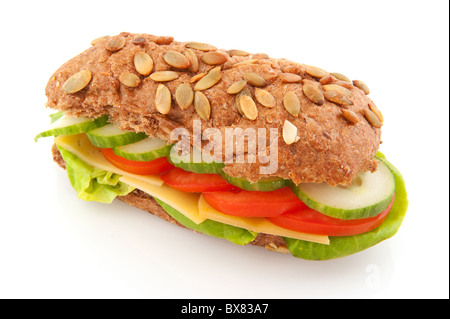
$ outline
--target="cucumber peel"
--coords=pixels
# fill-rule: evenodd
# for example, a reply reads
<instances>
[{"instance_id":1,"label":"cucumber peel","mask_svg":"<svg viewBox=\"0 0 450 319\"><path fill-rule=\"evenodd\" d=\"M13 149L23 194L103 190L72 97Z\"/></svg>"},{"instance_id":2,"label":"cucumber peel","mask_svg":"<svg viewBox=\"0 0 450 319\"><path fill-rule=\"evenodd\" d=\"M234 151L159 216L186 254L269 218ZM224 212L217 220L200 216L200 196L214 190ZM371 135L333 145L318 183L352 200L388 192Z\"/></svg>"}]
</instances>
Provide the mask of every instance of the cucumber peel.
<instances>
[{"instance_id":1,"label":"cucumber peel","mask_svg":"<svg viewBox=\"0 0 450 319\"><path fill-rule=\"evenodd\" d=\"M113 124L107 124L107 125L91 130L87 131L86 134L93 145L97 147L104 148L112 148L128 144L134 143L146 138L148 136L143 132L137 133L133 131L123 131L117 126Z\"/></svg>"},{"instance_id":2,"label":"cucumber peel","mask_svg":"<svg viewBox=\"0 0 450 319\"><path fill-rule=\"evenodd\" d=\"M133 161L151 161L158 158L168 156L170 153L171 146L173 145L167 144L164 140L157 138L148 137L135 143L125 145L112 148L114 152L117 155Z\"/></svg>"},{"instance_id":3,"label":"cucumber peel","mask_svg":"<svg viewBox=\"0 0 450 319\"><path fill-rule=\"evenodd\" d=\"M261 178L258 182L251 182L244 178L238 177L232 177L222 171L220 174L227 182L231 184L244 190L251 191L255 191L268 192L276 190L285 187L289 186L289 181L278 177L273 177L273 176Z\"/></svg>"}]
</instances>

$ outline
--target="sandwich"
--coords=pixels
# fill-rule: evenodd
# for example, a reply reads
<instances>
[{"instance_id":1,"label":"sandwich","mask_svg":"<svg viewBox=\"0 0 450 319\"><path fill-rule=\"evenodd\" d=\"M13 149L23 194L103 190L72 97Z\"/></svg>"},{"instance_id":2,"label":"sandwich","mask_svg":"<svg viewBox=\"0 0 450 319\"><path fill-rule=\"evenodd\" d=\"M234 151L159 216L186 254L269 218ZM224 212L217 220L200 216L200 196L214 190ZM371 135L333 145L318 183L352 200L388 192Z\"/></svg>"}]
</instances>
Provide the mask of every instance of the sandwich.
<instances>
[{"instance_id":1,"label":"sandwich","mask_svg":"<svg viewBox=\"0 0 450 319\"><path fill-rule=\"evenodd\" d=\"M54 137L52 152L54 161L66 171L73 188L80 199L110 203L116 198L179 226L207 235L222 238L238 245L252 245L310 260L325 260L343 257L362 251L396 234L405 216L408 203L403 175L379 152L383 115L369 96L369 87L361 80L352 80L340 73L326 71L318 67L270 57L261 53L252 54L238 49L224 50L203 42L176 42L173 37L125 33L97 38L91 42L91 47L61 66L50 78L45 91L48 101L46 106L54 110L49 127L34 138Z\"/></svg>"}]
</instances>

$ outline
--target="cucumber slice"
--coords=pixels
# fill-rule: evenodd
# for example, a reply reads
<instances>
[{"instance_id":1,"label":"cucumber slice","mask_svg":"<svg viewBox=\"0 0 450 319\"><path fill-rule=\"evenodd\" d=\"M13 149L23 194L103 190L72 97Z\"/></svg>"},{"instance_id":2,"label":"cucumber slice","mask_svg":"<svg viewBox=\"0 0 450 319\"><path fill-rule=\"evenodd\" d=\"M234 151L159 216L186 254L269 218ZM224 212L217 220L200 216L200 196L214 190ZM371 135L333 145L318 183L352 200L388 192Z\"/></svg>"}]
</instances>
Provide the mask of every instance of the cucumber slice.
<instances>
[{"instance_id":1,"label":"cucumber slice","mask_svg":"<svg viewBox=\"0 0 450 319\"><path fill-rule=\"evenodd\" d=\"M380 161L376 172L360 172L349 187L338 186L334 187L324 183L317 184L311 183L300 184L296 186L291 183L291 188L296 195L309 207L331 217L347 220L373 217L384 211L392 200L395 190L395 180L391 171L384 163Z\"/></svg>"},{"instance_id":2,"label":"cucumber slice","mask_svg":"<svg viewBox=\"0 0 450 319\"><path fill-rule=\"evenodd\" d=\"M138 133L131 131L124 131L120 130L120 128L113 124L109 124L102 127L86 132L86 134L93 145L102 148L112 148L123 145L134 143L146 138L148 136L144 133Z\"/></svg>"},{"instance_id":3,"label":"cucumber slice","mask_svg":"<svg viewBox=\"0 0 450 319\"><path fill-rule=\"evenodd\" d=\"M108 118L105 116L96 119L92 118L80 117L76 118L72 117L63 116L51 124L49 130L42 132L35 137L35 141L42 137L66 135L72 135L81 133L107 125Z\"/></svg>"},{"instance_id":4,"label":"cucumber slice","mask_svg":"<svg viewBox=\"0 0 450 319\"><path fill-rule=\"evenodd\" d=\"M173 149L172 149L168 158L169 162L173 165L182 169L186 171L192 172L200 174L217 174L221 173L223 168L225 165L221 162L214 161L212 157L207 156L206 154L202 154L202 152L196 148L192 148L189 154L182 155ZM201 159L201 162L195 162L196 159Z\"/></svg>"},{"instance_id":5,"label":"cucumber slice","mask_svg":"<svg viewBox=\"0 0 450 319\"><path fill-rule=\"evenodd\" d=\"M131 144L120 146L113 148L115 154L130 160L139 161L151 161L155 159L169 155L172 145L168 144L163 140L158 138L147 137L147 138Z\"/></svg>"},{"instance_id":6,"label":"cucumber slice","mask_svg":"<svg viewBox=\"0 0 450 319\"><path fill-rule=\"evenodd\" d=\"M235 186L248 191L255 191L268 192L276 190L285 187L289 186L289 181L279 177L269 176L271 177L263 177L257 182L252 183L244 178L240 178L232 177L222 171L220 174L227 182Z\"/></svg>"}]
</instances>

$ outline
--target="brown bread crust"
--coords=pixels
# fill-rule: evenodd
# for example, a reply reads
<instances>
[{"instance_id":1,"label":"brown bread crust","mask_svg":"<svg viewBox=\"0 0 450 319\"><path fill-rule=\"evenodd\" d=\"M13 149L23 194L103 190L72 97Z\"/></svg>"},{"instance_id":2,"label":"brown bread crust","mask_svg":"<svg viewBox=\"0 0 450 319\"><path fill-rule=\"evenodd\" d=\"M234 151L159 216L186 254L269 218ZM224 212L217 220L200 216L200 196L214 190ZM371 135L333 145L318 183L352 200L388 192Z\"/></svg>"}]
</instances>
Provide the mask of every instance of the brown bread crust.
<instances>
[{"instance_id":1,"label":"brown bread crust","mask_svg":"<svg viewBox=\"0 0 450 319\"><path fill-rule=\"evenodd\" d=\"M371 101L364 90L340 80L326 72L323 76L315 74L305 65L282 59L269 58L263 54L240 56L224 50L203 51L190 47L199 61L198 70L178 69L168 64L164 57L169 50L184 54L190 45L175 41L170 37L161 37L144 34L123 33L98 42L60 67L51 77L46 88L47 107L67 111L68 115L94 117L108 115L110 120L126 130L132 130L169 140L170 132L177 127L192 129L193 120L201 120L203 130L207 128L217 128L224 134L225 128L278 128L278 171L272 175L292 180L297 184L303 182L338 184L348 185L359 171L376 171L376 162L373 158L379 148L381 132L380 128L371 125L365 117ZM221 68L221 80L212 87L202 91L209 101L211 107L210 118L205 120L198 115L193 104L183 110L176 102L175 93L180 84L189 84L193 89L196 83L191 83L194 76L208 72L217 66ZM277 103L274 107L268 108L259 103L255 96L255 82L249 81L246 86L256 104L258 113L256 120L251 120L240 114L236 106L236 95L227 93L227 89L234 83L243 79L247 73L255 73L265 80L263 89L271 93ZM172 104L168 114L162 114L155 108L155 96L159 83L151 79L152 74L145 76L138 73L133 62L135 53L146 52L153 61L153 73L157 71L176 71L179 78L164 83L172 95ZM244 177L251 181L257 181L261 176L259 170L261 163L227 164L223 171L234 177ZM93 77L85 88L75 93L65 93L62 88L67 79L82 70L89 70ZM283 140L282 129L286 119L298 128L298 141L288 146ZM284 97L288 91L295 93L301 103L298 116L291 115L284 107ZM322 102L304 94L304 81L296 82L300 79L312 81L326 97ZM325 92L325 84L338 84L349 88L352 96L347 98ZM130 87L121 83L120 79L124 72L129 72L138 76L139 80L137 87ZM355 124L347 120L342 113L342 108L352 111L359 121ZM112 40L125 45L120 49L111 52ZM219 65L210 65L202 61L223 63Z\"/></svg>"}]
</instances>

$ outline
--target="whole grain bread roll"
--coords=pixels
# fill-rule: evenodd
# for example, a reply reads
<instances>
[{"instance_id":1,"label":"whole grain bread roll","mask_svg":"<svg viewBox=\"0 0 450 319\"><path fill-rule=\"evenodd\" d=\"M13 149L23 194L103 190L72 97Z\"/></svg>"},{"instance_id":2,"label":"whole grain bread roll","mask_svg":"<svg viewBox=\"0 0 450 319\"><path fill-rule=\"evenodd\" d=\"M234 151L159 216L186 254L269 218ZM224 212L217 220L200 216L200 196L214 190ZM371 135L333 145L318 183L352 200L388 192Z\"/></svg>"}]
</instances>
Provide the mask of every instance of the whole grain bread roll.
<instances>
[{"instance_id":1,"label":"whole grain bread roll","mask_svg":"<svg viewBox=\"0 0 450 319\"><path fill-rule=\"evenodd\" d=\"M194 42L175 42L173 38L142 34L122 33L112 37L103 37L92 42L92 46L60 67L51 77L46 88L49 108L66 111L68 115L94 117L108 115L110 120L125 130L140 132L169 141L171 130L182 127L192 131L193 120L201 121L202 129L217 128L223 133L227 127L278 129L278 170L271 175L293 180L295 184L307 182L349 185L359 171L375 171L377 166L374 156L380 144L382 117L372 100L367 96L369 89L362 81L352 81L338 73L330 73L319 68L282 59L269 58L266 54L252 54L239 50L221 50L209 44ZM261 163L238 163L234 161L225 166L224 171L229 175L255 181L262 177L260 170ZM290 123L291 129L283 130Z\"/></svg>"}]
</instances>

